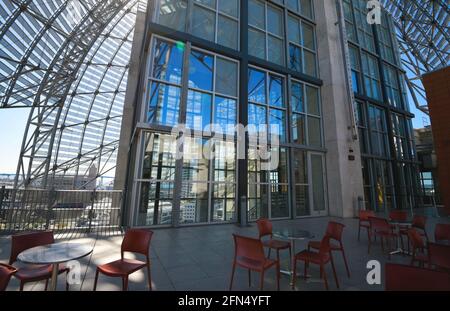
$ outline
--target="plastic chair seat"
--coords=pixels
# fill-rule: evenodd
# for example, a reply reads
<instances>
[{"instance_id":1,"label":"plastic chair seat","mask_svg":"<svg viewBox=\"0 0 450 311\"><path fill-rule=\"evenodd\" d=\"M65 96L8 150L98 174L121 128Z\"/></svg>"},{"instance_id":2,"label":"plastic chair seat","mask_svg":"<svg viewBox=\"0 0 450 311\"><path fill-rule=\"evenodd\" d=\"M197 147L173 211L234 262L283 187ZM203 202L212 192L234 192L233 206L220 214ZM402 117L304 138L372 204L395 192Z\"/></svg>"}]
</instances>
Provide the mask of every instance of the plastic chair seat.
<instances>
[{"instance_id":1,"label":"plastic chair seat","mask_svg":"<svg viewBox=\"0 0 450 311\"><path fill-rule=\"evenodd\" d=\"M317 250L321 248L320 247L321 242L319 241L310 241L308 245L310 248L317 249ZM341 246L334 243L330 241L330 248L332 251L335 250L341 250Z\"/></svg>"},{"instance_id":2,"label":"plastic chair seat","mask_svg":"<svg viewBox=\"0 0 450 311\"><path fill-rule=\"evenodd\" d=\"M330 258L328 254L325 255L325 256L319 253L306 250L305 250L296 254L295 258L297 259L295 260L300 260L315 263L315 264L326 263L328 262Z\"/></svg>"},{"instance_id":3,"label":"plastic chair seat","mask_svg":"<svg viewBox=\"0 0 450 311\"><path fill-rule=\"evenodd\" d=\"M44 265L42 266L29 266L21 268L18 269L14 276L20 280L25 280L29 281L36 280L41 280L51 278L52 274L52 265ZM59 268L58 274L65 273L69 271L70 270L63 265L62 264Z\"/></svg>"},{"instance_id":4,"label":"plastic chair seat","mask_svg":"<svg viewBox=\"0 0 450 311\"><path fill-rule=\"evenodd\" d=\"M286 241L283 241L271 239L271 240L264 241L262 242L265 247L267 247L278 250L287 249L290 247L290 243Z\"/></svg>"},{"instance_id":5,"label":"plastic chair seat","mask_svg":"<svg viewBox=\"0 0 450 311\"><path fill-rule=\"evenodd\" d=\"M145 267L146 267L146 263L138 260L130 259L120 259L115 261L105 264L98 266L98 270L107 275L112 276L125 276L133 273Z\"/></svg>"}]
</instances>

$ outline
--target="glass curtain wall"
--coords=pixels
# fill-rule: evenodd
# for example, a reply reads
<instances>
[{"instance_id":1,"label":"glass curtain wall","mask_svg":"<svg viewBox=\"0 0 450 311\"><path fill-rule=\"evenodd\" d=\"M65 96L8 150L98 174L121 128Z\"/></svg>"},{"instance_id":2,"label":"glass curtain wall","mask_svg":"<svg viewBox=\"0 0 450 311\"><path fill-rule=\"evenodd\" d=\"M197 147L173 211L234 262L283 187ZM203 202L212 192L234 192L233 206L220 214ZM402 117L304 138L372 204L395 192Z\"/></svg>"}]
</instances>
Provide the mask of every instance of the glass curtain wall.
<instances>
[{"instance_id":1,"label":"glass curtain wall","mask_svg":"<svg viewBox=\"0 0 450 311\"><path fill-rule=\"evenodd\" d=\"M392 32L394 28L390 17L383 11L381 25L369 25L366 21L367 11L366 6L368 1L360 0L343 0L343 5L350 59L352 84L356 99L355 107L356 111L363 170L366 208L380 212L387 212L392 209L402 208L407 209L418 206L420 202L418 164L416 159L411 122L413 115L409 112L404 81L404 72L399 64L399 56L395 36Z\"/></svg>"}]
</instances>

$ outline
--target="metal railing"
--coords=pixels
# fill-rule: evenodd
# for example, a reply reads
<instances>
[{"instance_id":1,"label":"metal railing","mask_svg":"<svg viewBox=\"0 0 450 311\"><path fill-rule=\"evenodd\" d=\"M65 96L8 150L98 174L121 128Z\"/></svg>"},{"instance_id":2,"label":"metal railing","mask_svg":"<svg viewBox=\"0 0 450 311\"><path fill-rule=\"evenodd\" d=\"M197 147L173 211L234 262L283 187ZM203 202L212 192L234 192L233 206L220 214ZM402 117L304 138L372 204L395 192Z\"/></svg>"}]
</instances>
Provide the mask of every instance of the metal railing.
<instances>
[{"instance_id":1,"label":"metal railing","mask_svg":"<svg viewBox=\"0 0 450 311\"><path fill-rule=\"evenodd\" d=\"M33 230L52 230L60 234L84 234L88 233L107 234L120 231L120 219L122 191L68 190L52 190L10 189L0 188L0 235Z\"/></svg>"}]
</instances>

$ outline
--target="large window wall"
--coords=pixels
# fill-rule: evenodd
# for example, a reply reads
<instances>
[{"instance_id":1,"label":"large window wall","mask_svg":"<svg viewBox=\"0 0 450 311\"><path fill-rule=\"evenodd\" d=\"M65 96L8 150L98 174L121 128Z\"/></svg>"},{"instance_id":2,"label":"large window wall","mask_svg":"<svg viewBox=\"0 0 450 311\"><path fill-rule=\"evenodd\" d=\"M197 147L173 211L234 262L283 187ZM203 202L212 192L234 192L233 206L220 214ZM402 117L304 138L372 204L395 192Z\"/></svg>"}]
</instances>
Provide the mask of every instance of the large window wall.
<instances>
[{"instance_id":1,"label":"large window wall","mask_svg":"<svg viewBox=\"0 0 450 311\"><path fill-rule=\"evenodd\" d=\"M353 91L357 100L355 104L362 160L366 207L379 212L385 212L397 208L411 208L420 204L420 197L417 170L418 164L415 156L411 121L412 115L408 110L408 106L404 82L404 71L398 65L399 55L395 48L397 46L390 17L383 11L381 25L369 25L366 21L367 11L366 6L368 1L360 0L344 0L343 5L348 43Z\"/></svg>"}]
</instances>

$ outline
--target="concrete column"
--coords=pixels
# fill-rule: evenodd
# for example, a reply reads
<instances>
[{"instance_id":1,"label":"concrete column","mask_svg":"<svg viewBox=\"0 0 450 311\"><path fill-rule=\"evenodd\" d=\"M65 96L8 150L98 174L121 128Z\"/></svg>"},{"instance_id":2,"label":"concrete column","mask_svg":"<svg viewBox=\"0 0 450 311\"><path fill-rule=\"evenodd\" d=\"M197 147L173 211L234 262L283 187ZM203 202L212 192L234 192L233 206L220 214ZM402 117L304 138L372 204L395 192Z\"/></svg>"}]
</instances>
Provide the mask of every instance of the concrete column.
<instances>
[{"instance_id":1,"label":"concrete column","mask_svg":"<svg viewBox=\"0 0 450 311\"><path fill-rule=\"evenodd\" d=\"M328 151L326 156L329 211L330 216L343 217L355 217L358 205L358 198L364 195L361 160L359 142L353 138L354 134L352 130L353 118L351 111L353 104L349 91L349 81L346 71L345 55L342 46L336 2L328 0L314 0L317 26L317 39L320 77L323 81L323 87L321 88L325 145Z\"/></svg>"}]
</instances>

